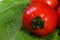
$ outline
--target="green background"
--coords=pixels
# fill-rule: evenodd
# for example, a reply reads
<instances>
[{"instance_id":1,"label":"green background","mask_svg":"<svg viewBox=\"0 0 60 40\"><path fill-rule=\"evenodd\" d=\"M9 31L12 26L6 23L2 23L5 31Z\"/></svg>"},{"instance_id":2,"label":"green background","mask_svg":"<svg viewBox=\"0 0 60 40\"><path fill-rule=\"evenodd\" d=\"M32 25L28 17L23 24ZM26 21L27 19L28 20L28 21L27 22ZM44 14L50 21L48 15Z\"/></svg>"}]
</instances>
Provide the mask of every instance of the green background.
<instances>
[{"instance_id":1,"label":"green background","mask_svg":"<svg viewBox=\"0 0 60 40\"><path fill-rule=\"evenodd\" d=\"M58 34L58 29L57 29L52 33L49 35L45 37L38 37L34 35L30 34L26 31L22 29L22 21L21 23L22 19L21 21L22 17L22 14L24 10L29 3L29 0L3 0L1 1L0 2L0 40L60 40L60 36Z\"/></svg>"}]
</instances>

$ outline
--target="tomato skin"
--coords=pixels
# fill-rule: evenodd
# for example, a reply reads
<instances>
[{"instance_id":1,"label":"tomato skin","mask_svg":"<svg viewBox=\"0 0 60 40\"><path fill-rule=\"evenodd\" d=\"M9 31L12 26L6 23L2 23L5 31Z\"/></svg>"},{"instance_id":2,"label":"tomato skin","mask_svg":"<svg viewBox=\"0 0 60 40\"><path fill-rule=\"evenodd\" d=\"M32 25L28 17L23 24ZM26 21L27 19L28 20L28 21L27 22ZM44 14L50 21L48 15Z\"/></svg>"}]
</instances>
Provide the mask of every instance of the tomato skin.
<instances>
[{"instance_id":1,"label":"tomato skin","mask_svg":"<svg viewBox=\"0 0 60 40\"><path fill-rule=\"evenodd\" d=\"M58 22L58 27L60 27L60 5L57 10Z\"/></svg>"},{"instance_id":2,"label":"tomato skin","mask_svg":"<svg viewBox=\"0 0 60 40\"><path fill-rule=\"evenodd\" d=\"M53 8L57 7L58 3L58 0L30 0L30 3L42 3L47 4L51 7Z\"/></svg>"},{"instance_id":3,"label":"tomato skin","mask_svg":"<svg viewBox=\"0 0 60 40\"><path fill-rule=\"evenodd\" d=\"M30 4L26 9L23 14L22 19L22 23L25 29L26 29L30 32L36 35L41 36L45 36L49 34L55 30L57 22L57 17L55 11L51 8L46 5L42 4ZM44 22L44 28L43 29L37 28L38 29L33 29L32 26L31 22L34 21L32 20L38 16L41 17L41 18ZM53 17L52 18L52 16L53 16Z\"/></svg>"}]
</instances>

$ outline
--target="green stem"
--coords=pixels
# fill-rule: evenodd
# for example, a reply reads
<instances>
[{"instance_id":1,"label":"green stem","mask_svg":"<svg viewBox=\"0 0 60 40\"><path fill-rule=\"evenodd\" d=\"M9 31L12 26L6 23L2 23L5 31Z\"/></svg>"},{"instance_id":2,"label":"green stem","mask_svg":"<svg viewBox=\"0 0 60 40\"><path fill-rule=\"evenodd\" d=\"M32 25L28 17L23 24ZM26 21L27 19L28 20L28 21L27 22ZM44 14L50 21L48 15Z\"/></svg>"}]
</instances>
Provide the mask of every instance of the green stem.
<instances>
[{"instance_id":1,"label":"green stem","mask_svg":"<svg viewBox=\"0 0 60 40\"><path fill-rule=\"evenodd\" d=\"M40 17L38 17L34 19L32 23L32 27L35 29L39 28L42 29L44 28L44 22L42 21Z\"/></svg>"}]
</instances>

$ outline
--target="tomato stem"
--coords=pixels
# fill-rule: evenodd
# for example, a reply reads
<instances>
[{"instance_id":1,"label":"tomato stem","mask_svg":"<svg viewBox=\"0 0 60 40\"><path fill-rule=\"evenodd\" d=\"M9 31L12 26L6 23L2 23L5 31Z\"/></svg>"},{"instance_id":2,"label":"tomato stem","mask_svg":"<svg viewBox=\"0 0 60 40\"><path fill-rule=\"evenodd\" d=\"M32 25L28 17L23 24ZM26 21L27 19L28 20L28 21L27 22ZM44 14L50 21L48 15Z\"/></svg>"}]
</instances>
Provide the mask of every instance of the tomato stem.
<instances>
[{"instance_id":1,"label":"tomato stem","mask_svg":"<svg viewBox=\"0 0 60 40\"><path fill-rule=\"evenodd\" d=\"M32 23L33 28L36 29L38 28L43 29L44 25L44 22L40 19L42 18L38 17L34 19Z\"/></svg>"}]
</instances>

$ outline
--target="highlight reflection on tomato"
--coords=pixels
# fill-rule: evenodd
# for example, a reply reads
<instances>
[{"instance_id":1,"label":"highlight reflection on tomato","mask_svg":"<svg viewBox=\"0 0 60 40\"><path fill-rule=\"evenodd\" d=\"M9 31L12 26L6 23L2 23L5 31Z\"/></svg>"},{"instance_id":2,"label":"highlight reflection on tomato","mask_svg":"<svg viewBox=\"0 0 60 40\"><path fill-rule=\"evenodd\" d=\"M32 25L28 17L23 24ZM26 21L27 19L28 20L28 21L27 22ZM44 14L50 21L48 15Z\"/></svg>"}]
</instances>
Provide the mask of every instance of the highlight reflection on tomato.
<instances>
[{"instance_id":1,"label":"highlight reflection on tomato","mask_svg":"<svg viewBox=\"0 0 60 40\"><path fill-rule=\"evenodd\" d=\"M49 34L55 30L57 22L57 17L55 11L51 8L46 5L42 4L30 4L25 10L22 17L22 23L25 29L26 29L30 32L36 35L41 36L45 36ZM53 17L52 18L52 16L53 16Z\"/></svg>"},{"instance_id":2,"label":"highlight reflection on tomato","mask_svg":"<svg viewBox=\"0 0 60 40\"><path fill-rule=\"evenodd\" d=\"M30 3L42 3L47 4L53 8L57 7L58 3L58 0L30 0Z\"/></svg>"}]
</instances>

